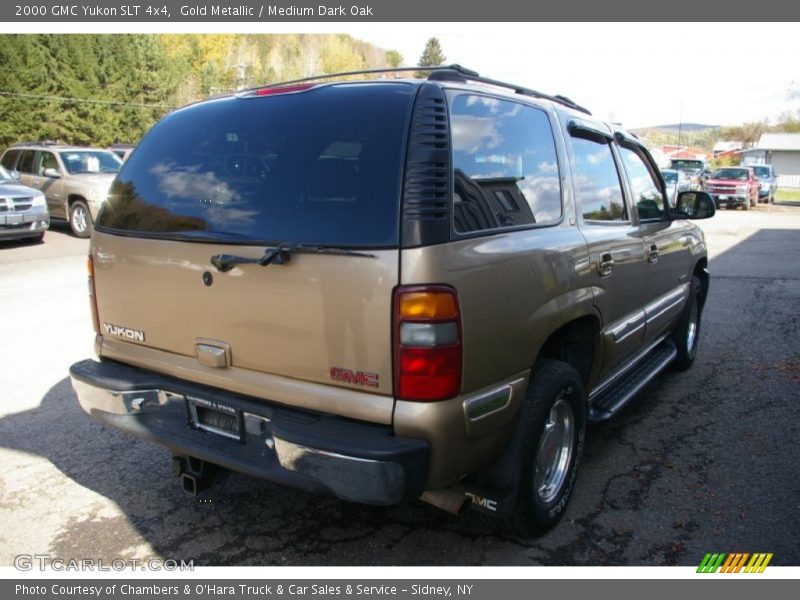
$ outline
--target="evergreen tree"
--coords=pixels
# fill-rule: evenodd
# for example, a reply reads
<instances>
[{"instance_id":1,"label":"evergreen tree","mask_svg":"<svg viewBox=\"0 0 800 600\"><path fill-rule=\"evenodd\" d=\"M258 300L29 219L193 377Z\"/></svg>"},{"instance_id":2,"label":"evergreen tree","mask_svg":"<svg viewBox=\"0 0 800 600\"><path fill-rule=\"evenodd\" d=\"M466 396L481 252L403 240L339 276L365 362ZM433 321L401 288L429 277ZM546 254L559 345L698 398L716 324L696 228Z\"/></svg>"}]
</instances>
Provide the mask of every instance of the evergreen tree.
<instances>
[{"instance_id":1,"label":"evergreen tree","mask_svg":"<svg viewBox=\"0 0 800 600\"><path fill-rule=\"evenodd\" d=\"M422 67L439 66L443 64L446 59L438 39L432 36L427 42L423 52L419 60L418 66Z\"/></svg>"}]
</instances>

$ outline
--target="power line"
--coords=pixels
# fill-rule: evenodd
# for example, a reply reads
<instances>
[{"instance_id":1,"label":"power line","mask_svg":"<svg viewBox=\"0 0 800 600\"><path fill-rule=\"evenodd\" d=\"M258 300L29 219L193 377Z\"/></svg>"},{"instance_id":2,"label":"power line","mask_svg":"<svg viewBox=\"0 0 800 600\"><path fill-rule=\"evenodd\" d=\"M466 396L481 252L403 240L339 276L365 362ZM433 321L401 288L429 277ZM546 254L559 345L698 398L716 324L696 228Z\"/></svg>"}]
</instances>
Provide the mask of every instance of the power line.
<instances>
[{"instance_id":1,"label":"power line","mask_svg":"<svg viewBox=\"0 0 800 600\"><path fill-rule=\"evenodd\" d=\"M126 106L141 108L160 108L170 110L178 108L177 106L173 106L161 104L145 103L137 103L118 101L77 98L62 97L58 96L30 94L0 91L0 96L14 97L27 99L52 100L68 103L83 103L103 105Z\"/></svg>"}]
</instances>

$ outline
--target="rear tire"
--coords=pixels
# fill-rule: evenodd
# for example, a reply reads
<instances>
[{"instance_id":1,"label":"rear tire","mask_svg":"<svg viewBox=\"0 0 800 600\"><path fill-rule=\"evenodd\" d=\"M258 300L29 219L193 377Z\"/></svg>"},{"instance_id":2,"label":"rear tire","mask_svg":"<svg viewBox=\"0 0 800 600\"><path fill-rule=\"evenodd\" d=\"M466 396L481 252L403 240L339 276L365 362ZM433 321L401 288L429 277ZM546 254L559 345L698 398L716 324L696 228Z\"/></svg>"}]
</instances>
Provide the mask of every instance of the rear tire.
<instances>
[{"instance_id":1,"label":"rear tire","mask_svg":"<svg viewBox=\"0 0 800 600\"><path fill-rule=\"evenodd\" d=\"M678 352L677 357L673 364L674 368L681 371L689 369L693 365L697 352L698 347L703 303L703 288L701 280L696 275L692 277L686 308L677 326L673 332L672 337Z\"/></svg>"},{"instance_id":2,"label":"rear tire","mask_svg":"<svg viewBox=\"0 0 800 600\"><path fill-rule=\"evenodd\" d=\"M69 214L69 223L72 231L75 236L81 238L87 238L91 235L93 227L92 219L86 202L82 200L76 200L70 205Z\"/></svg>"},{"instance_id":3,"label":"rear tire","mask_svg":"<svg viewBox=\"0 0 800 600\"><path fill-rule=\"evenodd\" d=\"M522 539L535 537L553 527L561 518L572 493L584 446L586 419L586 401L580 376L572 366L564 362L542 358L533 369L525 400L526 404L524 411L525 429L521 458L521 470L515 506L510 516L498 519L496 524L513 537Z\"/></svg>"}]
</instances>

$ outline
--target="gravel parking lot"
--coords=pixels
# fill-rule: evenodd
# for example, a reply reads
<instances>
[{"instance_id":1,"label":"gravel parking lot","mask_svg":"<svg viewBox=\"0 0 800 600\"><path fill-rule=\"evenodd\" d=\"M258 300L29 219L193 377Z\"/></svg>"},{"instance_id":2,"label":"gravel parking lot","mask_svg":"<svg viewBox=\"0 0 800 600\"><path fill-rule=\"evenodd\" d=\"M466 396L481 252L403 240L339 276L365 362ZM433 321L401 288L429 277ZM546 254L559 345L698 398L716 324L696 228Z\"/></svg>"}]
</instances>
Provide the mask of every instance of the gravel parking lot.
<instances>
[{"instance_id":1,"label":"gravel parking lot","mask_svg":"<svg viewBox=\"0 0 800 600\"><path fill-rule=\"evenodd\" d=\"M196 565L697 565L706 551L774 552L773 564L800 565L800 472L797 440L800 413L800 206L771 206L749 211L720 211L714 219L702 222L710 245L712 285L704 319L699 358L690 372L665 374L612 422L591 428L576 491L562 524L537 541L522 545L497 536L472 514L458 519L419 502L391 508L365 507L313 496L235 474L202 501L185 496L171 473L168 452L98 425L81 411L66 376L69 364L91 355L92 338L85 276L86 241L71 237L64 228L49 231L43 244L0 243L0 304L3 308L0 385L0 565L11 565L18 554L48 553L60 558L164 558L194 560Z\"/></svg>"}]
</instances>

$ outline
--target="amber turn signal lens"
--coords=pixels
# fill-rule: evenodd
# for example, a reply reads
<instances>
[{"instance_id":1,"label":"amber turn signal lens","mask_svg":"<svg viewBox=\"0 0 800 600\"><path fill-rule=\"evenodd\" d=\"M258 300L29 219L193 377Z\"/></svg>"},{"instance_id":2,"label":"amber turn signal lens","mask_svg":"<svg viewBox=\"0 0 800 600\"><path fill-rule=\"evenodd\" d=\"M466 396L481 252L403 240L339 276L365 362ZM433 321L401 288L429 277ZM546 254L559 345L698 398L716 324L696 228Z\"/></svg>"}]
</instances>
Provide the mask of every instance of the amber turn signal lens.
<instances>
[{"instance_id":1,"label":"amber turn signal lens","mask_svg":"<svg viewBox=\"0 0 800 600\"><path fill-rule=\"evenodd\" d=\"M458 317L458 310L454 295L448 292L408 292L402 294L399 299L399 316L406 319L451 319Z\"/></svg>"}]
</instances>

